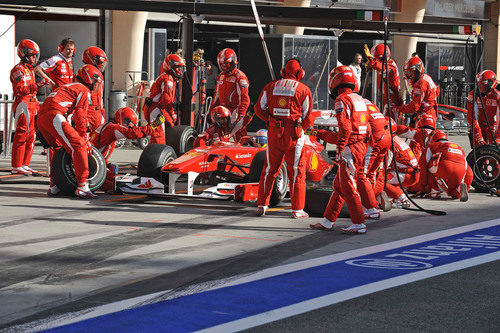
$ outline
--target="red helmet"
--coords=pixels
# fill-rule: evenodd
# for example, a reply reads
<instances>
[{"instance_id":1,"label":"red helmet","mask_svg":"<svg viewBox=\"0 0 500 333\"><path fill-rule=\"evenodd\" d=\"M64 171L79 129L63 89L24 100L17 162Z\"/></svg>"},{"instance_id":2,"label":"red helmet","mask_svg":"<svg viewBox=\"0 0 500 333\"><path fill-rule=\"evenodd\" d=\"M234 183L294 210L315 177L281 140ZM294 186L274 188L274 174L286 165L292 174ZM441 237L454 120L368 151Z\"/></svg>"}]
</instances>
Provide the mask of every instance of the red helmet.
<instances>
[{"instance_id":1,"label":"red helmet","mask_svg":"<svg viewBox=\"0 0 500 333\"><path fill-rule=\"evenodd\" d=\"M224 129L228 129L231 123L231 113L229 109L223 106L217 106L212 110L211 115L211 117L214 124L218 127Z\"/></svg>"},{"instance_id":2,"label":"red helmet","mask_svg":"<svg viewBox=\"0 0 500 333\"><path fill-rule=\"evenodd\" d=\"M418 117L418 119L416 123L416 128L421 128L430 129L430 130L434 131L436 127L436 120L434 116L427 114L423 114L422 116Z\"/></svg>"},{"instance_id":3,"label":"red helmet","mask_svg":"<svg viewBox=\"0 0 500 333\"><path fill-rule=\"evenodd\" d=\"M424 66L422 61L418 56L417 58L416 56L409 59L404 63L403 67L403 71L406 77L412 81L413 82L414 82L420 78L421 74L425 73L424 72Z\"/></svg>"},{"instance_id":4,"label":"red helmet","mask_svg":"<svg viewBox=\"0 0 500 333\"><path fill-rule=\"evenodd\" d=\"M299 60L300 59L294 58L290 58L292 59L287 60L285 64L284 68L282 68L280 73L283 79L284 78L294 78L299 81L303 78L305 74L305 70L303 69Z\"/></svg>"},{"instance_id":5,"label":"red helmet","mask_svg":"<svg viewBox=\"0 0 500 333\"><path fill-rule=\"evenodd\" d=\"M33 41L29 39L23 39L25 40L21 40L17 46L17 54L23 63L25 63L29 64L33 66L38 62L40 54L40 49L38 45ZM30 61L29 57L35 55L36 57L37 58L33 61L35 62Z\"/></svg>"},{"instance_id":6,"label":"red helmet","mask_svg":"<svg viewBox=\"0 0 500 333\"><path fill-rule=\"evenodd\" d=\"M384 44L378 44L374 46L373 46L370 52L373 56L375 58L379 59L383 58L384 54ZM390 60L391 54L389 47L387 45L386 50L386 58Z\"/></svg>"},{"instance_id":7,"label":"red helmet","mask_svg":"<svg viewBox=\"0 0 500 333\"><path fill-rule=\"evenodd\" d=\"M236 67L237 63L237 57L235 51L229 48L227 48L220 51L217 57L217 61L219 66L219 69L224 72L229 72L233 71Z\"/></svg>"},{"instance_id":8,"label":"red helmet","mask_svg":"<svg viewBox=\"0 0 500 333\"><path fill-rule=\"evenodd\" d=\"M127 127L130 124L134 124L132 125L137 126L138 122L138 118L136 113L131 108L127 107L124 107L119 109L115 112L114 119L115 123L120 124Z\"/></svg>"},{"instance_id":9,"label":"red helmet","mask_svg":"<svg viewBox=\"0 0 500 333\"><path fill-rule=\"evenodd\" d=\"M448 137L447 134L440 130L435 130L435 131L425 139L426 143L426 145L431 144L435 142L442 141L448 141Z\"/></svg>"},{"instance_id":10,"label":"red helmet","mask_svg":"<svg viewBox=\"0 0 500 333\"><path fill-rule=\"evenodd\" d=\"M336 98L338 89L341 88L350 88L354 91L359 91L359 87L353 69L349 66L338 66L331 71L330 76L329 83L330 93L332 98Z\"/></svg>"},{"instance_id":11,"label":"red helmet","mask_svg":"<svg viewBox=\"0 0 500 333\"><path fill-rule=\"evenodd\" d=\"M489 93L491 90L495 88L497 84L496 77L495 73L493 71L489 70L484 70L477 74L476 78L478 86L480 93L485 94Z\"/></svg>"},{"instance_id":12,"label":"red helmet","mask_svg":"<svg viewBox=\"0 0 500 333\"><path fill-rule=\"evenodd\" d=\"M103 78L102 74L97 68L92 65L85 64L82 68L80 68L77 73L77 78L80 82L84 84L92 91L100 84L103 82Z\"/></svg>"},{"instance_id":13,"label":"red helmet","mask_svg":"<svg viewBox=\"0 0 500 333\"><path fill-rule=\"evenodd\" d=\"M107 58L106 54L103 50L98 47L95 47L91 46L86 49L83 54L82 59L85 64L87 64L92 65L96 67L103 73L105 69L107 64Z\"/></svg>"},{"instance_id":14,"label":"red helmet","mask_svg":"<svg viewBox=\"0 0 500 333\"><path fill-rule=\"evenodd\" d=\"M186 63L184 59L180 56L176 54L170 54L166 56L163 65L164 69L165 67L165 72L170 74L179 79L181 79L183 76L185 72L186 68Z\"/></svg>"}]
</instances>

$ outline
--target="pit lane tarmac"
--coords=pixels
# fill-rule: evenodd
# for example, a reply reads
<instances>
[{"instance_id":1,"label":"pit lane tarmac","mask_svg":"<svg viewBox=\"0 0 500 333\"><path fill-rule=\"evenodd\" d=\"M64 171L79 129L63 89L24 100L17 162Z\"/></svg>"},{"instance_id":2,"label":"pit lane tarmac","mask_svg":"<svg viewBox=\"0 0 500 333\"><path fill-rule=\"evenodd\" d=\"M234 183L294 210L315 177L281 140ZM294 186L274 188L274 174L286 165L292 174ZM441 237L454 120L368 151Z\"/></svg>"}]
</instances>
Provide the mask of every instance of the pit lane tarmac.
<instances>
[{"instance_id":1,"label":"pit lane tarmac","mask_svg":"<svg viewBox=\"0 0 500 333\"><path fill-rule=\"evenodd\" d=\"M397 209L384 213L382 221L368 223L368 234L348 237L339 233L338 228L349 224L349 220L339 219L335 232L321 232L310 230L308 224L319 219L295 220L289 218L289 200L263 218L254 217L255 208L247 203L189 200L163 201L137 196L110 196L101 194L98 200L87 201L66 197L47 198L47 179L24 177L0 183L3 210L0 220L0 327L8 331L37 330L50 327L81 314L110 304L117 309L116 304L126 304L125 308L173 299L186 294L194 295L275 267L308 261L331 255L344 255L349 252L371 247L380 252L391 242L405 242L414 237L452 230L499 218L498 199L479 193L471 193L469 202L417 200L426 208L445 210L448 214L440 217ZM482 262L476 260L475 265L413 282L362 295L303 313L295 313L278 321L262 322L254 331L300 331L341 329L379 331L420 331L424 330L497 331L499 324L496 314L499 307L498 261ZM138 160L139 150L118 150L113 157L123 164ZM34 165L41 168L43 158L36 153ZM309 274L310 286L317 285L317 276ZM115 327L114 331L132 330L132 326ZM260 294L252 298L254 304L262 303ZM1 161L0 168L8 168L8 161ZM148 330L162 330L157 326L151 326ZM92 325L90 330L103 330ZM293 281L284 282L293 288ZM277 293L272 298L284 298Z\"/></svg>"}]
</instances>

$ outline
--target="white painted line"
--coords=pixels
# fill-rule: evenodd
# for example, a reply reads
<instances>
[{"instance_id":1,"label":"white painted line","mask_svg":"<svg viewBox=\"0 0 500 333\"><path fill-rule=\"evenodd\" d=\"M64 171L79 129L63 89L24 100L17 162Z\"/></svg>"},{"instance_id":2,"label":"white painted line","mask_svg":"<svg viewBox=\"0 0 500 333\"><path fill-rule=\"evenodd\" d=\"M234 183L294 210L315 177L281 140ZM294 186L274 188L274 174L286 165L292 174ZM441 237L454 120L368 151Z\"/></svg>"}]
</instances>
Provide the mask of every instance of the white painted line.
<instances>
[{"instance_id":1,"label":"white painted line","mask_svg":"<svg viewBox=\"0 0 500 333\"><path fill-rule=\"evenodd\" d=\"M263 279L287 273L357 257L385 251L400 247L407 246L457 234L499 225L500 219L497 219L431 233L387 243L344 252L266 269L254 274L233 277L215 281L211 281L192 286L185 290L173 293L169 290L154 293L89 309L48 318L35 322L12 327L17 329L22 328L26 331L34 332L55 327L66 325L88 319L101 316L147 304L152 304L159 299L163 300L161 296L169 293L168 299L172 299L193 294ZM432 271L438 272L445 267L458 264L459 262L422 271L363 286L340 292L332 295L352 295L352 291L378 284L403 278L406 282L398 284L410 283L409 278L417 274ZM293 308L311 301L307 301L283 309ZM480 256L475 258L462 261L473 260L478 263ZM282 309L278 309L265 313L268 315ZM379 290L390 288L389 286ZM295 313L302 313L310 310ZM254 317L265 315L262 314Z\"/></svg>"},{"instance_id":2,"label":"white painted line","mask_svg":"<svg viewBox=\"0 0 500 333\"><path fill-rule=\"evenodd\" d=\"M247 329L314 310L320 308L332 305L344 301L413 282L443 274L486 263L498 260L500 259L500 251L478 257L472 258L425 270L400 276L331 294L306 301L289 306L256 315L206 329L197 332L209 333L233 332Z\"/></svg>"}]
</instances>

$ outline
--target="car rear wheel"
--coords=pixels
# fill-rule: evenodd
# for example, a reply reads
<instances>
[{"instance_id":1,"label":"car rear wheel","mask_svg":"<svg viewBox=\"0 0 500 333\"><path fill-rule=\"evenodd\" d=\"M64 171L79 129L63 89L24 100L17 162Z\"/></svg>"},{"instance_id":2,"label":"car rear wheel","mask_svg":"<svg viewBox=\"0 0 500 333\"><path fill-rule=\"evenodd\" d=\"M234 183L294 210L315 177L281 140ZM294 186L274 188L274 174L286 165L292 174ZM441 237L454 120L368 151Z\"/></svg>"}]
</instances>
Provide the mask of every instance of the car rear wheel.
<instances>
[{"instance_id":1,"label":"car rear wheel","mask_svg":"<svg viewBox=\"0 0 500 333\"><path fill-rule=\"evenodd\" d=\"M193 144L196 138L196 132L192 127L184 125L176 125L178 126L170 127L166 128L166 140L167 144L171 146L174 150L178 157L193 148Z\"/></svg>"},{"instance_id":2,"label":"car rear wheel","mask_svg":"<svg viewBox=\"0 0 500 333\"><path fill-rule=\"evenodd\" d=\"M155 179L161 182L161 171L162 167L171 161L178 157L177 156L174 150L171 146L160 144L151 144L144 149L139 159L137 171L137 175L143 177L150 177Z\"/></svg>"},{"instance_id":3,"label":"car rear wheel","mask_svg":"<svg viewBox=\"0 0 500 333\"><path fill-rule=\"evenodd\" d=\"M275 206L279 204L285 197L287 193L288 189L288 179L286 167L286 163L283 163L277 176L271 193L270 202L270 206ZM264 167L266 155L266 151L259 151L254 157L251 163L248 178L248 182L259 182L263 167Z\"/></svg>"},{"instance_id":4,"label":"car rear wheel","mask_svg":"<svg viewBox=\"0 0 500 333\"><path fill-rule=\"evenodd\" d=\"M472 185L476 191L483 192L488 192L490 188L500 189L500 153L494 145L484 145L476 148L475 151L470 152L467 158L467 162L473 171L474 175ZM477 158L476 163L474 163L474 158Z\"/></svg>"},{"instance_id":5,"label":"car rear wheel","mask_svg":"<svg viewBox=\"0 0 500 333\"><path fill-rule=\"evenodd\" d=\"M67 194L73 194L77 186L77 182L73 165L71 155L67 153L65 149L61 148L54 155L51 162L51 176L56 186L63 192ZM89 174L87 180L90 190L94 191L100 188L106 177L106 163L104 158L100 152L93 146L93 154L89 156L88 160Z\"/></svg>"}]
</instances>

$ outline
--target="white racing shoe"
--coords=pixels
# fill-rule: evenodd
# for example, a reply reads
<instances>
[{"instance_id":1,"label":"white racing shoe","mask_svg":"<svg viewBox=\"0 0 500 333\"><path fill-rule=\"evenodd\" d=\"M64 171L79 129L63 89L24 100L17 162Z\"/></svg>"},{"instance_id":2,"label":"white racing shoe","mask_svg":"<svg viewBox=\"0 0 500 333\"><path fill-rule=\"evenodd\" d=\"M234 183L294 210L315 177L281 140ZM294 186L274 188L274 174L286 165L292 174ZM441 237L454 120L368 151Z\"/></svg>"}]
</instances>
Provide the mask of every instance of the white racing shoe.
<instances>
[{"instance_id":1,"label":"white racing shoe","mask_svg":"<svg viewBox=\"0 0 500 333\"><path fill-rule=\"evenodd\" d=\"M267 206L258 206L258 209L256 213L256 216L265 216L266 212L268 208Z\"/></svg>"},{"instance_id":2,"label":"white racing shoe","mask_svg":"<svg viewBox=\"0 0 500 333\"><path fill-rule=\"evenodd\" d=\"M365 219L379 220L381 218L381 214L379 210L377 208L373 208L367 209L363 208L364 212Z\"/></svg>"},{"instance_id":3,"label":"white racing shoe","mask_svg":"<svg viewBox=\"0 0 500 333\"><path fill-rule=\"evenodd\" d=\"M321 230L332 231L334 230L334 223L329 220L326 218L325 217L322 221L315 224L311 224L309 225L311 229Z\"/></svg>"},{"instance_id":4,"label":"white racing shoe","mask_svg":"<svg viewBox=\"0 0 500 333\"><path fill-rule=\"evenodd\" d=\"M459 200L462 202L464 202L468 201L468 197L467 186L465 183L461 183L460 186L460 196Z\"/></svg>"},{"instance_id":5,"label":"white racing shoe","mask_svg":"<svg viewBox=\"0 0 500 333\"><path fill-rule=\"evenodd\" d=\"M11 168L11 173L15 175L23 175L27 176L32 174L31 172L27 170L22 167Z\"/></svg>"},{"instance_id":6,"label":"white racing shoe","mask_svg":"<svg viewBox=\"0 0 500 333\"><path fill-rule=\"evenodd\" d=\"M394 208L409 208L411 205L411 203L406 195L406 194L402 193L398 198L393 201L392 206Z\"/></svg>"},{"instance_id":7,"label":"white racing shoe","mask_svg":"<svg viewBox=\"0 0 500 333\"><path fill-rule=\"evenodd\" d=\"M380 208L385 212L390 211L392 208L392 204L390 199L385 191L382 191L377 198L377 200L380 204Z\"/></svg>"},{"instance_id":8,"label":"white racing shoe","mask_svg":"<svg viewBox=\"0 0 500 333\"><path fill-rule=\"evenodd\" d=\"M309 217L308 213L307 213L303 210L293 210L291 216L291 217L296 219L303 218L307 218Z\"/></svg>"},{"instance_id":9,"label":"white racing shoe","mask_svg":"<svg viewBox=\"0 0 500 333\"><path fill-rule=\"evenodd\" d=\"M366 233L367 229L365 224L352 224L352 225L346 228L341 228L341 231L346 234L362 234Z\"/></svg>"},{"instance_id":10,"label":"white racing shoe","mask_svg":"<svg viewBox=\"0 0 500 333\"><path fill-rule=\"evenodd\" d=\"M21 167L32 174L36 174L40 173L38 171L33 169L28 166L25 166L27 165Z\"/></svg>"},{"instance_id":11,"label":"white racing shoe","mask_svg":"<svg viewBox=\"0 0 500 333\"><path fill-rule=\"evenodd\" d=\"M61 191L60 190L57 186L58 185L52 185L54 186L50 186L47 192L47 195L50 197L56 196L60 194Z\"/></svg>"},{"instance_id":12,"label":"white racing shoe","mask_svg":"<svg viewBox=\"0 0 500 333\"><path fill-rule=\"evenodd\" d=\"M91 192L88 183L84 183L86 184L83 186L78 186L75 191L75 195L78 197L86 199L94 199L98 198L98 196Z\"/></svg>"}]
</instances>

